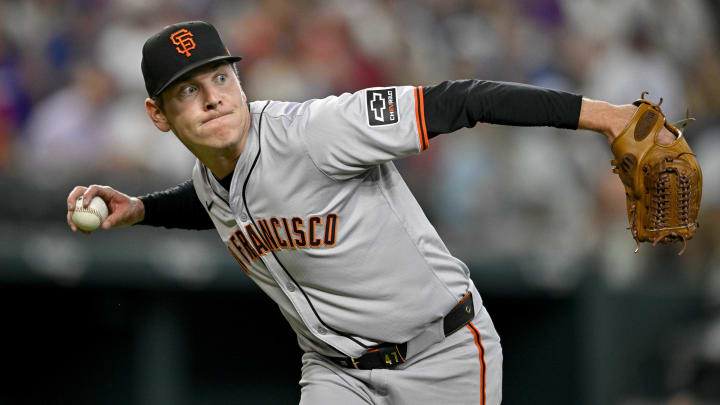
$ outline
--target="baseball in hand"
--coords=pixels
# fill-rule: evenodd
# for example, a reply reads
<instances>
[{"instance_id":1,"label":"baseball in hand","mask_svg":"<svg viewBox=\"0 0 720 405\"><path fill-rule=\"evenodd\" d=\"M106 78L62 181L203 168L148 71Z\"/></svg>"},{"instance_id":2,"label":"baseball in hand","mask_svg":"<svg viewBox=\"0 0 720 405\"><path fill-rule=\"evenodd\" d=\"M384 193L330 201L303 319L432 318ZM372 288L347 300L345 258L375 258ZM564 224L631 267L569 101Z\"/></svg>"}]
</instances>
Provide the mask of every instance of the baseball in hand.
<instances>
[{"instance_id":1,"label":"baseball in hand","mask_svg":"<svg viewBox=\"0 0 720 405\"><path fill-rule=\"evenodd\" d=\"M102 198L95 196L91 201L87 208L83 208L83 197L81 196L77 198L75 209L72 214L71 218L74 224L80 229L86 231L92 231L98 228L103 221L108 217L108 208Z\"/></svg>"}]
</instances>

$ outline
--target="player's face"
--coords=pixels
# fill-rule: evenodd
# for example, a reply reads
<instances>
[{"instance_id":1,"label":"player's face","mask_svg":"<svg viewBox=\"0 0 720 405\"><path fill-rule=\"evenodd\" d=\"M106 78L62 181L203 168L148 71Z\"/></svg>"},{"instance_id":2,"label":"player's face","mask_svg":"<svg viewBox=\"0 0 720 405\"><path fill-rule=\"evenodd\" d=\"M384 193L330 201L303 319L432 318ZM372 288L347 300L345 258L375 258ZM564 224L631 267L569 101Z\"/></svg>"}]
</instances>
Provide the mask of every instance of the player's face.
<instances>
[{"instance_id":1,"label":"player's face","mask_svg":"<svg viewBox=\"0 0 720 405\"><path fill-rule=\"evenodd\" d=\"M210 157L215 154L227 155L241 146L249 126L249 114L246 97L235 73L229 63L207 65L195 70L166 89L162 94L164 105L164 111L160 118L166 119L164 124L161 119L160 125L151 112L151 117L158 128L165 131L170 130L198 157Z\"/></svg>"}]
</instances>

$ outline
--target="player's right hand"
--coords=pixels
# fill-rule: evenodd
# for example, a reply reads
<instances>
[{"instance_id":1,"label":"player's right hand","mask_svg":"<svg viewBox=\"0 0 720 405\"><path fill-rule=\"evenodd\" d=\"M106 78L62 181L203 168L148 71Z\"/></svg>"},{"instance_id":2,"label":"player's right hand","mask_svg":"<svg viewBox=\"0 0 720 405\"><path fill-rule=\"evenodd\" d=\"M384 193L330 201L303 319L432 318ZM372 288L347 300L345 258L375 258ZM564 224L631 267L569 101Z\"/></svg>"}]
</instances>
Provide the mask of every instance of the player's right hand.
<instances>
[{"instance_id":1,"label":"player's right hand","mask_svg":"<svg viewBox=\"0 0 720 405\"><path fill-rule=\"evenodd\" d=\"M71 217L78 197L82 196L85 208L96 195L104 200L108 207L110 214L101 225L102 229L108 230L112 228L134 225L144 219L145 211L144 206L141 200L135 197L131 197L108 186L96 185L92 185L88 187L77 186L72 190L68 196L67 201L68 210L67 217L67 223L73 232L81 232L87 234L91 233L79 229L72 221Z\"/></svg>"}]
</instances>

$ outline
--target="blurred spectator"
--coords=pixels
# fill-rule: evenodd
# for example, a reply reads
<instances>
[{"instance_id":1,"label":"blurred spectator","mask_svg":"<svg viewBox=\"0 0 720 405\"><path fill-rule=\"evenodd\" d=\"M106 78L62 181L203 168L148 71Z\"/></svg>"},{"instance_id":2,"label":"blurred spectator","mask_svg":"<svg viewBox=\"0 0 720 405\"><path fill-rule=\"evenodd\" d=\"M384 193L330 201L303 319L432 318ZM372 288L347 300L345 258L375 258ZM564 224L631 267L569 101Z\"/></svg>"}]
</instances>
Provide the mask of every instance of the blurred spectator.
<instances>
[{"instance_id":1,"label":"blurred spectator","mask_svg":"<svg viewBox=\"0 0 720 405\"><path fill-rule=\"evenodd\" d=\"M662 97L664 101L662 106L669 119L682 119L687 105L683 88L683 78L681 73L668 57L667 53L661 51L649 27L641 21L634 21L626 42L605 43L587 76L587 95L592 98L597 98L618 104L626 104L638 98L643 91L649 91L648 97L656 102Z\"/></svg>"},{"instance_id":2,"label":"blurred spectator","mask_svg":"<svg viewBox=\"0 0 720 405\"><path fill-rule=\"evenodd\" d=\"M109 26L100 33L94 46L100 66L111 75L121 91L126 92L143 93L145 89L140 67L142 55L140 51L146 39L155 32L149 27L144 26L132 19L119 21L115 24Z\"/></svg>"},{"instance_id":3,"label":"blurred spectator","mask_svg":"<svg viewBox=\"0 0 720 405\"><path fill-rule=\"evenodd\" d=\"M5 34L0 25L0 173L5 168L11 157L11 146L20 129L25 122L31 106L30 101L25 89L21 72L21 53Z\"/></svg>"},{"instance_id":4,"label":"blurred spectator","mask_svg":"<svg viewBox=\"0 0 720 405\"><path fill-rule=\"evenodd\" d=\"M701 50L698 58L689 63L688 76L692 78L688 83L688 94L691 116L695 117L700 121L692 126L703 125L703 121L710 120L718 121L720 117L720 40L709 44ZM717 125L717 122L712 123Z\"/></svg>"},{"instance_id":5,"label":"blurred spectator","mask_svg":"<svg viewBox=\"0 0 720 405\"><path fill-rule=\"evenodd\" d=\"M103 169L108 172L124 173L131 177L135 177L148 175L154 179L156 183L169 185L186 180L190 175L195 159L193 155L185 149L172 132L162 133L154 126L148 117L144 107L144 97L133 93L118 96L107 109L105 115L106 128L105 133L105 160Z\"/></svg>"},{"instance_id":6,"label":"blurred spectator","mask_svg":"<svg viewBox=\"0 0 720 405\"><path fill-rule=\"evenodd\" d=\"M90 64L85 64L74 69L74 75L72 83L56 92L36 106L29 120L26 133L21 145L23 154L19 163L27 169L30 174L40 172L71 176L85 170L96 170L101 169L106 158L106 112L107 102L113 98L114 94L113 82L103 70ZM40 182L46 176L32 176Z\"/></svg>"}]
</instances>

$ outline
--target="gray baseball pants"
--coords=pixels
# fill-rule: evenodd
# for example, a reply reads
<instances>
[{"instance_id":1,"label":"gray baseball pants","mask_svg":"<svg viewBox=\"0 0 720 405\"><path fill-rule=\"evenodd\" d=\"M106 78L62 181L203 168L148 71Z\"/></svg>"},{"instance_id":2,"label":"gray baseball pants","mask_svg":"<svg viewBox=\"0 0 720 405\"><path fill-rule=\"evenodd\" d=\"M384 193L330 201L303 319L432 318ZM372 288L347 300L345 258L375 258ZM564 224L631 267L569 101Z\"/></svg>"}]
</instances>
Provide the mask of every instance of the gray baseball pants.
<instances>
[{"instance_id":1,"label":"gray baseball pants","mask_svg":"<svg viewBox=\"0 0 720 405\"><path fill-rule=\"evenodd\" d=\"M496 405L501 403L502 391L502 352L499 337L487 312L483 306L471 323L393 369L360 370L340 367L318 353L305 353L302 358L301 405L322 405L329 404L352 405L397 405L440 404L444 405L463 404Z\"/></svg>"}]
</instances>

